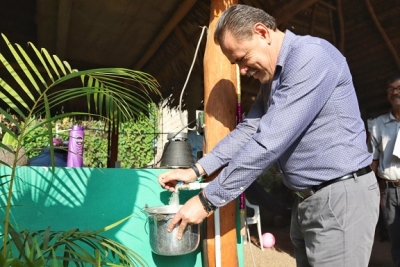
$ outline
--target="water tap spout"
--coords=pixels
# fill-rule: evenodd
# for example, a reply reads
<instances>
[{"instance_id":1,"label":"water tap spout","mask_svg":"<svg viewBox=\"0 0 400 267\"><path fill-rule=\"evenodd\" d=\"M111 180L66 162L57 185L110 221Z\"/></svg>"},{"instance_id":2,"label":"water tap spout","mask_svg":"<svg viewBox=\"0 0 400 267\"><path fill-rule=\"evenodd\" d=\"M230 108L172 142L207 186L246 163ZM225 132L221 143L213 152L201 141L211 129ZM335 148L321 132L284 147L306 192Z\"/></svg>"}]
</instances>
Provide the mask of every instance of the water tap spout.
<instances>
[{"instance_id":1,"label":"water tap spout","mask_svg":"<svg viewBox=\"0 0 400 267\"><path fill-rule=\"evenodd\" d=\"M182 183L178 183L175 188L175 191L190 190L197 190L205 188L208 184L209 183L205 183L193 182L195 183L190 183L186 184Z\"/></svg>"}]
</instances>

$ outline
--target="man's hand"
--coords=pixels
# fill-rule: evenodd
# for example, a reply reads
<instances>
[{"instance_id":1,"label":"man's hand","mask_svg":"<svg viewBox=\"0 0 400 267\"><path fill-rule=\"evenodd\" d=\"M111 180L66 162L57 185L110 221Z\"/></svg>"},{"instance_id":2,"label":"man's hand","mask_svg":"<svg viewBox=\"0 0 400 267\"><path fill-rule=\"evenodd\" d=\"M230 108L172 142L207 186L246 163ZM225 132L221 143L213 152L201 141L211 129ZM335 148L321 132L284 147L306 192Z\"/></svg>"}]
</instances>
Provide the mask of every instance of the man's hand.
<instances>
[{"instance_id":1,"label":"man's hand","mask_svg":"<svg viewBox=\"0 0 400 267\"><path fill-rule=\"evenodd\" d=\"M171 192L173 192L178 181L183 181L181 182L188 183L195 182L197 179L196 175L192 168L188 168L190 169L176 169L168 171L169 172L161 173L158 177L158 181L161 186Z\"/></svg>"},{"instance_id":2,"label":"man's hand","mask_svg":"<svg viewBox=\"0 0 400 267\"><path fill-rule=\"evenodd\" d=\"M199 224L206 218L208 214L201 203L198 196L196 195L185 203L180 210L176 214L171 221L168 227L168 231L171 232L176 226L180 226L177 233L177 239L181 239L183 235L185 229L188 224Z\"/></svg>"}]
</instances>

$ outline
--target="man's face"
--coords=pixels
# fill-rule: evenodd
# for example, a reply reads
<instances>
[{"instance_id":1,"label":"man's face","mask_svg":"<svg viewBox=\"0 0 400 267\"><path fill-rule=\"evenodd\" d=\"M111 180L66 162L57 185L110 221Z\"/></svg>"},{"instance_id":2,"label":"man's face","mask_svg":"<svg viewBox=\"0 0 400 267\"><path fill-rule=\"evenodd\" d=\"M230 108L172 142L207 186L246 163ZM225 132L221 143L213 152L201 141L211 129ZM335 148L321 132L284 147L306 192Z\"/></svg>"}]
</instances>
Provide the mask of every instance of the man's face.
<instances>
[{"instance_id":1,"label":"man's face","mask_svg":"<svg viewBox=\"0 0 400 267\"><path fill-rule=\"evenodd\" d=\"M387 89L387 93L388 99L392 107L400 107L400 80L395 81L395 82L388 84Z\"/></svg>"},{"instance_id":2,"label":"man's face","mask_svg":"<svg viewBox=\"0 0 400 267\"><path fill-rule=\"evenodd\" d=\"M279 51L273 50L273 41L270 34L270 30L261 23L254 25L252 38L247 40L238 40L229 32L226 33L223 41L220 45L221 49L224 54L232 64L236 64L239 66L240 74L249 76L259 80L262 83L266 83L272 80L274 73Z\"/></svg>"}]
</instances>

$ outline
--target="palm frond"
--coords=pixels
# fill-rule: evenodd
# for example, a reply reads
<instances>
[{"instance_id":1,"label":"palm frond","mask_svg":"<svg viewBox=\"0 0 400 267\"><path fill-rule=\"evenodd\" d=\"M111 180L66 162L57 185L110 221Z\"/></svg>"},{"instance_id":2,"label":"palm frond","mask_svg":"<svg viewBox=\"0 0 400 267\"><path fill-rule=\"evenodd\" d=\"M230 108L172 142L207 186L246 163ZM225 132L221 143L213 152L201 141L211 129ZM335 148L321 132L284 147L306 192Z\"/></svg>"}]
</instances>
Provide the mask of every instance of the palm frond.
<instances>
[{"instance_id":1,"label":"palm frond","mask_svg":"<svg viewBox=\"0 0 400 267\"><path fill-rule=\"evenodd\" d=\"M34 44L29 43L30 51L26 51L18 44L13 45L3 33L2 39L8 47L10 58L6 58L5 53L0 53L0 61L5 67L13 81L8 83L4 77L0 77L0 99L8 108L0 108L0 112L10 123L16 127L17 131L11 131L10 126L0 122L0 129L11 139L15 139L14 150L1 142L0 148L16 156L11 166L11 172L0 185L8 184L7 204L2 208L6 211L3 230L3 243L0 256L0 266L49 266L67 266L68 262L72 262L77 266L84 266L88 264L95 266L109 265L122 266L138 265L145 266L145 261L133 251L112 240L100 235L100 233L114 227L127 218L107 227L94 231L81 231L74 229L64 232L47 230L33 231L24 230L18 231L9 224L12 205L13 184L16 177L16 167L24 142L29 142L29 136L37 127L47 128L40 134L48 138L51 150L52 168L54 174L54 160L52 124L57 120L78 115L100 116L108 119L111 123L111 128L115 129L117 124L131 120L145 110L151 101L150 94L160 95L158 82L150 75L143 72L122 68L104 68L78 71L55 55L51 55L46 49L37 49ZM69 111L61 114L52 114L52 109L66 105L70 102L81 98L86 99L86 110ZM34 123L35 114L43 114L45 119L40 123Z\"/></svg>"},{"instance_id":2,"label":"palm frond","mask_svg":"<svg viewBox=\"0 0 400 267\"><path fill-rule=\"evenodd\" d=\"M73 262L77 266L85 266L88 264L95 266L99 265L124 266L148 266L143 258L135 252L119 243L99 234L99 232L87 230L81 231L75 228L64 232L58 231L52 231L49 227L45 230L30 232L24 230L19 232L9 224L10 239L7 244L8 258L12 258L16 260L24 266L44 266L35 264L46 262L47 266L65 266L65 264ZM111 229L127 219L126 218L114 224L106 227L103 229Z\"/></svg>"}]
</instances>

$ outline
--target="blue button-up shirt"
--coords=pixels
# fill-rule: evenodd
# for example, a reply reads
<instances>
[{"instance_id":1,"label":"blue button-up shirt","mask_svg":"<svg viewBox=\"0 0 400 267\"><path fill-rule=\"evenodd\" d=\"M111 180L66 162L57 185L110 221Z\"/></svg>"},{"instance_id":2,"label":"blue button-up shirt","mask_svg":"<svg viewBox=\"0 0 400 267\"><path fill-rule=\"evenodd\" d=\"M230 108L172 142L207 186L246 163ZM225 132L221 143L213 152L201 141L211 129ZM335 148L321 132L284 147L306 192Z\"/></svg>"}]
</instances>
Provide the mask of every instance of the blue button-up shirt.
<instances>
[{"instance_id":1,"label":"blue button-up shirt","mask_svg":"<svg viewBox=\"0 0 400 267\"><path fill-rule=\"evenodd\" d=\"M215 146L213 150L198 161L208 175L225 166L221 172L205 189L208 198L215 206L223 206L237 197L266 169L273 163L277 163L284 174L284 183L293 190L301 190L350 173L371 164L372 158L367 148L365 127L360 115L358 103L350 72L345 58L333 45L322 39L309 36L298 36L287 30L286 32L272 83L261 85L260 91L247 116L237 127Z\"/></svg>"}]
</instances>

